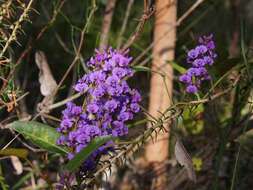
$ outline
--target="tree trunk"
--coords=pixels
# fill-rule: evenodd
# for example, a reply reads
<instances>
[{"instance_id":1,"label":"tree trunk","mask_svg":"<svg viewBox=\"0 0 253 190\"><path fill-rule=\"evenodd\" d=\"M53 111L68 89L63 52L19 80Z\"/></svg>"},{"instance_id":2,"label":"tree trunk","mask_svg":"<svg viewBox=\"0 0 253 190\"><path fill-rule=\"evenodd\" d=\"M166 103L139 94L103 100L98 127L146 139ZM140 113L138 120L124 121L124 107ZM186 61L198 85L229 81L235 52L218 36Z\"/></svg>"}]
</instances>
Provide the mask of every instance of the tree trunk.
<instances>
[{"instance_id":1,"label":"tree trunk","mask_svg":"<svg viewBox=\"0 0 253 190\"><path fill-rule=\"evenodd\" d=\"M156 0L155 26L154 29L154 40L155 44L153 50L153 55L152 70L158 71L166 76L165 81L162 76L154 72L151 77L151 84L149 106L149 113L153 116L157 118L161 116L159 113L164 111L170 106L172 101L173 79L173 71L172 66L167 62L173 60L175 52L176 30L176 20L177 4L176 0ZM169 148L169 123L166 127L168 131L167 133L159 133L156 139L155 143L150 142L146 145L145 154L145 159L149 165L153 164L155 170L158 165L168 158ZM166 181L164 175L159 174L153 184L153 189L166 189ZM166 38L161 39L166 33ZM156 41L160 41L157 44Z\"/></svg>"}]
</instances>

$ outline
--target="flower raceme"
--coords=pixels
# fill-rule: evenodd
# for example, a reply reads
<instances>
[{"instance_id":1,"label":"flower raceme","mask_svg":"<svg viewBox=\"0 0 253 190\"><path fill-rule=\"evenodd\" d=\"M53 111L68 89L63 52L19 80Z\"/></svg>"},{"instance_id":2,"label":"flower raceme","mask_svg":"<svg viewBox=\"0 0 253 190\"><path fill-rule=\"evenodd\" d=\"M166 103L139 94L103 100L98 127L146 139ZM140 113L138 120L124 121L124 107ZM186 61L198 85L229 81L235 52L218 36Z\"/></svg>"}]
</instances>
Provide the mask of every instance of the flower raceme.
<instances>
[{"instance_id":1,"label":"flower raceme","mask_svg":"<svg viewBox=\"0 0 253 190\"><path fill-rule=\"evenodd\" d=\"M213 36L212 34L208 36L199 37L199 44L195 48L188 51L187 58L187 63L191 64L191 68L188 69L187 72L180 76L179 80L187 85L186 90L187 93L196 93L200 87L202 82L202 81L211 79L210 75L208 73L207 66L209 66L213 65L214 61L217 56L218 55L214 52L215 46L215 44L213 40Z\"/></svg>"},{"instance_id":2,"label":"flower raceme","mask_svg":"<svg viewBox=\"0 0 253 190\"><path fill-rule=\"evenodd\" d=\"M129 87L126 79L133 76L133 71L130 67L131 57L129 57L125 54L111 48L102 52L96 51L95 57L91 57L87 64L91 71L78 80L74 87L75 91L86 93L85 100L82 106L77 105L72 102L68 102L65 110L61 113L63 114L60 126L57 130L62 134L58 140L58 144L67 146L71 148L71 153L69 153L68 158L72 159L75 154L79 152L84 148L96 137L110 135L114 137L119 137L128 134L128 129L126 125L126 122L133 119L134 115L140 111L140 105L141 97L138 91ZM84 170L91 170L95 168L97 158L108 151L113 149L113 142L108 142L93 153L84 163Z\"/></svg>"}]
</instances>

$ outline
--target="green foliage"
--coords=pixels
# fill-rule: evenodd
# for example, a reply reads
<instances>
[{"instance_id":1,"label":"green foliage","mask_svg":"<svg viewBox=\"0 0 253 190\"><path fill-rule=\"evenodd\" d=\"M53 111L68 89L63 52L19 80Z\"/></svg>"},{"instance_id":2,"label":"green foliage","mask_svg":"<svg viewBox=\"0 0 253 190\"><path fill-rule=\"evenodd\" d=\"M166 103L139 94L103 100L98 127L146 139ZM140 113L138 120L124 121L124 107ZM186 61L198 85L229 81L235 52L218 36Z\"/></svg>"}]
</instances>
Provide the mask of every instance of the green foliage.
<instances>
[{"instance_id":1,"label":"green foliage","mask_svg":"<svg viewBox=\"0 0 253 190\"><path fill-rule=\"evenodd\" d=\"M81 165L89 156L90 154L104 144L110 140L112 140L112 137L110 136L105 136L103 137L98 137L91 141L89 145L82 150L74 156L74 158L70 160L64 168L70 171L76 171Z\"/></svg>"},{"instance_id":2,"label":"green foliage","mask_svg":"<svg viewBox=\"0 0 253 190\"><path fill-rule=\"evenodd\" d=\"M16 190L20 189L21 186L28 180L30 179L28 178L31 178L33 174L31 173L33 172L28 172L28 173L19 179L12 188L12 190Z\"/></svg>"},{"instance_id":3,"label":"green foliage","mask_svg":"<svg viewBox=\"0 0 253 190\"><path fill-rule=\"evenodd\" d=\"M147 67L143 66L134 66L133 69L138 72L151 72L151 69Z\"/></svg>"},{"instance_id":4,"label":"green foliage","mask_svg":"<svg viewBox=\"0 0 253 190\"><path fill-rule=\"evenodd\" d=\"M1 164L0 166L0 186L2 190L8 190L9 189L9 185L7 184L3 175L2 168Z\"/></svg>"},{"instance_id":5,"label":"green foliage","mask_svg":"<svg viewBox=\"0 0 253 190\"><path fill-rule=\"evenodd\" d=\"M61 147L55 144L60 135L55 129L47 125L38 122L32 121L24 122L26 121L16 121L12 123L11 122L10 127L13 129L24 136L26 138L30 140L36 145L50 152L62 154L64 155L64 154L68 153L67 149Z\"/></svg>"},{"instance_id":6,"label":"green foliage","mask_svg":"<svg viewBox=\"0 0 253 190\"><path fill-rule=\"evenodd\" d=\"M183 115L184 121L183 119L184 126L190 133L195 135L198 134L203 131L204 123L203 119L204 107L201 103L200 105L195 106L190 108L186 108L183 113Z\"/></svg>"}]
</instances>

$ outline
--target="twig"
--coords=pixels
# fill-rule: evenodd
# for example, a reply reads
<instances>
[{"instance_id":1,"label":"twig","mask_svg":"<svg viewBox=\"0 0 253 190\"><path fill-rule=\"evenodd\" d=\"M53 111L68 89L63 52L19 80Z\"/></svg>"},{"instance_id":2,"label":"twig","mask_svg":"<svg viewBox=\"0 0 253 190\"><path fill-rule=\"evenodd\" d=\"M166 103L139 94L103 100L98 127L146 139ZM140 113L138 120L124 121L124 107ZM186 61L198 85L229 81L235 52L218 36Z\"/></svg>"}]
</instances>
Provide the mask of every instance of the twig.
<instances>
[{"instance_id":1,"label":"twig","mask_svg":"<svg viewBox=\"0 0 253 190\"><path fill-rule=\"evenodd\" d=\"M21 100L23 98L29 94L29 92L26 92L26 93L19 97L16 101L17 102ZM0 106L0 110L7 106L7 104L3 104L5 105Z\"/></svg>"},{"instance_id":2,"label":"twig","mask_svg":"<svg viewBox=\"0 0 253 190\"><path fill-rule=\"evenodd\" d=\"M84 27L81 32L80 37L79 45L77 51L76 50L76 55L74 59L69 67L63 76L61 80L57 86L52 96L55 96L57 93L60 87L72 69L72 68L79 59L80 57L80 53L83 45L84 35L87 29L92 17L93 17L95 12L97 8L96 5L95 0L93 2L93 6L86 23Z\"/></svg>"},{"instance_id":3,"label":"twig","mask_svg":"<svg viewBox=\"0 0 253 190\"><path fill-rule=\"evenodd\" d=\"M85 93L78 93L74 95L61 101L56 103L49 106L48 109L51 110L64 105L68 102L78 98Z\"/></svg>"},{"instance_id":4,"label":"twig","mask_svg":"<svg viewBox=\"0 0 253 190\"><path fill-rule=\"evenodd\" d=\"M20 27L21 23L27 18L28 12L30 9L33 2L33 0L30 0L28 4L19 18L16 22L11 34L4 46L0 54L0 58L2 58L7 49L11 43L11 42L16 40L16 38L17 32Z\"/></svg>"},{"instance_id":5,"label":"twig","mask_svg":"<svg viewBox=\"0 0 253 190\"><path fill-rule=\"evenodd\" d=\"M127 9L125 13L124 20L119 34L117 42L117 49L119 49L122 43L123 36L126 29L127 24L129 17L132 6L134 2L134 0L129 0L128 2Z\"/></svg>"},{"instance_id":6,"label":"twig","mask_svg":"<svg viewBox=\"0 0 253 190\"><path fill-rule=\"evenodd\" d=\"M141 135L137 138L130 144L125 146L124 150L119 153L114 157L110 159L105 165L92 175L95 177L88 179L85 183L85 185L87 185L91 183L98 175L106 169L110 167L112 164L116 162L119 157L120 159L120 157L130 153L132 154L138 150L140 146L140 143L142 143L150 137L151 137L151 134L157 129L162 127L163 123L171 121L179 115L181 115L181 110L179 109L174 112L173 110L167 111L168 117L163 117L159 120L157 122L153 127L148 129Z\"/></svg>"},{"instance_id":7,"label":"twig","mask_svg":"<svg viewBox=\"0 0 253 190\"><path fill-rule=\"evenodd\" d=\"M122 53L123 52L129 48L136 40L140 35L144 27L145 23L151 16L154 12L154 9L149 9L148 6L147 0L144 0L144 12L137 27L135 31L131 36L126 43L121 49Z\"/></svg>"},{"instance_id":8,"label":"twig","mask_svg":"<svg viewBox=\"0 0 253 190\"><path fill-rule=\"evenodd\" d=\"M18 59L14 67L10 72L6 80L9 81L12 76L14 73L15 68L21 63L24 58L31 50L33 46L33 44L37 44L36 43L42 36L50 26L54 23L59 12L62 7L66 1L67 0L63 0L58 7L54 12L54 13L51 19L48 23L48 24L43 27L32 44L32 41L30 41L28 47L23 51L21 55ZM4 83L1 88L0 93L0 95L6 86L8 82L4 82Z\"/></svg>"},{"instance_id":9,"label":"twig","mask_svg":"<svg viewBox=\"0 0 253 190\"><path fill-rule=\"evenodd\" d=\"M179 18L174 26L172 24L171 29L171 30L169 30L162 35L158 40L154 41L143 51L142 52L132 63L132 65L134 65L138 63L147 53L149 51L153 48L154 45L158 43L168 35L171 31L174 27L176 27L180 26L183 21L194 11L197 7L205 1L206 0L197 0L183 15Z\"/></svg>"},{"instance_id":10,"label":"twig","mask_svg":"<svg viewBox=\"0 0 253 190\"><path fill-rule=\"evenodd\" d=\"M20 134L16 134L18 135L14 135L16 136L6 144L1 150L3 150L7 148Z\"/></svg>"},{"instance_id":11,"label":"twig","mask_svg":"<svg viewBox=\"0 0 253 190\"><path fill-rule=\"evenodd\" d=\"M81 92L83 93L78 93L61 101L54 104L48 105L50 106L43 108L45 109L40 110L40 112L35 115L32 120L34 120L38 117L43 114L45 114L45 112L49 112L49 111L61 106L65 105L68 102L78 98L86 92Z\"/></svg>"}]
</instances>

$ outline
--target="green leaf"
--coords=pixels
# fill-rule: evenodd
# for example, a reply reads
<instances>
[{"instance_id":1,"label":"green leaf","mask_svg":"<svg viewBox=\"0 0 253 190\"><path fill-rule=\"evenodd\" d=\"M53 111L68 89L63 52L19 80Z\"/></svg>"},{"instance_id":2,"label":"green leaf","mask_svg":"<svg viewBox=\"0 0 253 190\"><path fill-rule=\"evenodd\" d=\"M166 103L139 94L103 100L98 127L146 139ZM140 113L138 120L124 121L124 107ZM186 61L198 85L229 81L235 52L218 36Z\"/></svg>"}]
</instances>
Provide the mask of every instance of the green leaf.
<instances>
[{"instance_id":1,"label":"green leaf","mask_svg":"<svg viewBox=\"0 0 253 190\"><path fill-rule=\"evenodd\" d=\"M150 68L143 66L134 66L132 67L135 71L140 72L152 72Z\"/></svg>"},{"instance_id":2,"label":"green leaf","mask_svg":"<svg viewBox=\"0 0 253 190\"><path fill-rule=\"evenodd\" d=\"M253 145L253 129L250 130L243 134L238 137L235 141L240 143L243 148L248 151L252 153L253 153L253 149L252 151Z\"/></svg>"},{"instance_id":3,"label":"green leaf","mask_svg":"<svg viewBox=\"0 0 253 190\"><path fill-rule=\"evenodd\" d=\"M79 168L81 165L88 157L94 151L104 144L110 140L112 140L112 137L110 136L105 136L103 137L98 137L91 141L91 143L74 156L74 158L69 161L65 166L64 168L72 172Z\"/></svg>"},{"instance_id":4,"label":"green leaf","mask_svg":"<svg viewBox=\"0 0 253 190\"><path fill-rule=\"evenodd\" d=\"M10 127L13 129L24 136L26 138L30 140L36 145L48 151L55 153L64 154L69 153L66 149L61 147L56 144L56 142L60 135L56 130L56 129L44 124L38 122L32 121L16 121L12 123L11 122Z\"/></svg>"},{"instance_id":5,"label":"green leaf","mask_svg":"<svg viewBox=\"0 0 253 190\"><path fill-rule=\"evenodd\" d=\"M184 74L187 70L185 68L174 62L171 62L173 69L177 71L181 74Z\"/></svg>"},{"instance_id":6,"label":"green leaf","mask_svg":"<svg viewBox=\"0 0 253 190\"><path fill-rule=\"evenodd\" d=\"M155 73L161 75L162 77L166 77L165 76L163 73L156 71L150 69L150 68L143 66L134 66L132 67L134 71L135 70L137 72L146 72Z\"/></svg>"}]
</instances>

